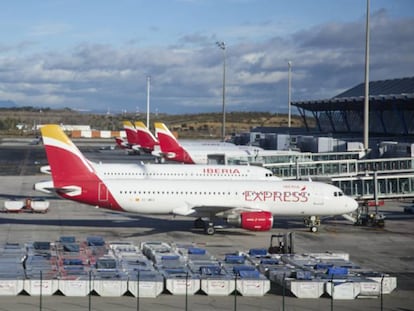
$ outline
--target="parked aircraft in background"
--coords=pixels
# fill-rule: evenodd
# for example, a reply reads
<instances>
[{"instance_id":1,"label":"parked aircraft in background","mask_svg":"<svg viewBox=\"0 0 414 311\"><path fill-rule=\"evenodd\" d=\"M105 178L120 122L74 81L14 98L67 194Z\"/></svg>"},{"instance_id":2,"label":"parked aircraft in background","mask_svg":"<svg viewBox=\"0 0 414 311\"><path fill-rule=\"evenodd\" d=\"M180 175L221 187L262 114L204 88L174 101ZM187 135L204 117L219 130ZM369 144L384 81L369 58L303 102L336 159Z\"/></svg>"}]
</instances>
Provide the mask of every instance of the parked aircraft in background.
<instances>
[{"instance_id":1,"label":"parked aircraft in background","mask_svg":"<svg viewBox=\"0 0 414 311\"><path fill-rule=\"evenodd\" d=\"M165 159L188 164L205 164L209 163L209 157L213 158L215 155L219 162L224 162L219 164L225 164L224 158L228 158L230 157L243 159L252 158L258 158L259 156L284 155L289 155L293 153L300 153L293 151L265 150L259 147L239 145L235 145L231 143L221 142L196 143L190 144L181 144L169 130L165 124L161 123L155 123L156 136L158 137L161 153L153 153L153 155L162 157Z\"/></svg>"},{"instance_id":2,"label":"parked aircraft in background","mask_svg":"<svg viewBox=\"0 0 414 311\"><path fill-rule=\"evenodd\" d=\"M131 149L131 147L128 142L129 141L125 140L121 137L115 137L115 141L117 146L121 149Z\"/></svg>"},{"instance_id":3,"label":"parked aircraft in background","mask_svg":"<svg viewBox=\"0 0 414 311\"><path fill-rule=\"evenodd\" d=\"M158 141L148 128L147 128L143 122L139 121L135 121L134 125L136 130L137 136L138 141L141 147L144 152L149 153L153 152L155 148L159 145Z\"/></svg>"},{"instance_id":4,"label":"parked aircraft in background","mask_svg":"<svg viewBox=\"0 0 414 311\"><path fill-rule=\"evenodd\" d=\"M123 126L126 133L128 149L129 149L133 152L138 154L142 152L146 153L150 153L154 151L154 147L159 144L157 140L154 136L148 129L143 122L137 121L133 124L129 121L123 121Z\"/></svg>"},{"instance_id":5,"label":"parked aircraft in background","mask_svg":"<svg viewBox=\"0 0 414 311\"><path fill-rule=\"evenodd\" d=\"M45 125L41 130L45 148L52 174L53 184L53 189L59 195L64 198L107 209L144 214L170 214L197 217L196 225L204 224L206 234L215 234L214 218L224 218L230 224L236 225L248 230L261 231L270 230L273 225L273 216L281 215L300 216L312 216L339 215L352 212L359 206L356 201L344 195L340 189L334 186L318 182L296 181L285 181L235 180L231 182L223 179L210 180L200 179L175 179L157 178L139 179L101 175L93 164L84 157L76 146L71 142L58 125ZM207 217L208 221L202 219Z\"/></svg>"}]
</instances>

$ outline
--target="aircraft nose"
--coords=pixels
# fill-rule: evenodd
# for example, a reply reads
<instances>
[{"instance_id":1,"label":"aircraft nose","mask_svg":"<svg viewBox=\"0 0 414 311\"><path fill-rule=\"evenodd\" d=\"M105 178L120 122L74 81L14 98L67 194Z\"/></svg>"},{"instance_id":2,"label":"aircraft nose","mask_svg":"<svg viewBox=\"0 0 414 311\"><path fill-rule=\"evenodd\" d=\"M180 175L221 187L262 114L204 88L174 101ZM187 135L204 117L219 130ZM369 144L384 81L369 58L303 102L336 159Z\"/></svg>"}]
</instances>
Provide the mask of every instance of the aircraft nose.
<instances>
[{"instance_id":1,"label":"aircraft nose","mask_svg":"<svg viewBox=\"0 0 414 311\"><path fill-rule=\"evenodd\" d=\"M358 207L358 202L354 199L350 197L348 197L348 201L347 206L349 208L349 212L351 212L355 211Z\"/></svg>"}]
</instances>

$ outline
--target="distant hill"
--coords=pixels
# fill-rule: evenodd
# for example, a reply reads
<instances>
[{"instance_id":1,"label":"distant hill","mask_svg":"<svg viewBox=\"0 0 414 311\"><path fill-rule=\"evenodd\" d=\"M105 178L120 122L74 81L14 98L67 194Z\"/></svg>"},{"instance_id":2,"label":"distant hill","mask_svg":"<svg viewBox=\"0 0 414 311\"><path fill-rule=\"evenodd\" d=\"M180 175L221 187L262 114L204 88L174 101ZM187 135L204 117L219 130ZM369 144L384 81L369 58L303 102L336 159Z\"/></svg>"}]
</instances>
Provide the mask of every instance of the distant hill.
<instances>
[{"instance_id":1,"label":"distant hill","mask_svg":"<svg viewBox=\"0 0 414 311\"><path fill-rule=\"evenodd\" d=\"M101 130L109 130L113 131L122 130L122 121L126 120L133 121L142 121L146 124L146 114L137 114L133 113L119 114L97 114L75 111L68 108L55 110L56 109L31 107L16 107L0 108L0 134L5 135L31 135L35 134L33 130L38 124L53 123L57 124L78 125L90 125L92 129ZM187 114L179 115L157 114L150 114L150 130L153 131L153 122L163 122L173 131L177 133L181 138L221 138L222 117L222 113L201 113L199 114ZM230 112L226 114L226 134L247 132L256 127L287 127L288 117L286 114L275 114L264 112ZM292 127L304 127L302 120L299 116L292 115ZM23 125L24 131L17 130L17 125Z\"/></svg>"},{"instance_id":2,"label":"distant hill","mask_svg":"<svg viewBox=\"0 0 414 311\"><path fill-rule=\"evenodd\" d=\"M0 108L10 108L17 107L16 103L10 100L8 100L4 101L0 100Z\"/></svg>"}]
</instances>

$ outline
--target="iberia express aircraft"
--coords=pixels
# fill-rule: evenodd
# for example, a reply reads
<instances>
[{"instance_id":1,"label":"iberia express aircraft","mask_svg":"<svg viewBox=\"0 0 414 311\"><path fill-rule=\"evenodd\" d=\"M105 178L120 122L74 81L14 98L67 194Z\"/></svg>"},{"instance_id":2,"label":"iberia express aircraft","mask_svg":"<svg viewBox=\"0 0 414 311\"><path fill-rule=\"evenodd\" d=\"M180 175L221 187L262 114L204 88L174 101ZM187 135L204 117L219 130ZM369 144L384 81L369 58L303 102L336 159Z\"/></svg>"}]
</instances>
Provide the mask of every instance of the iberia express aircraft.
<instances>
[{"instance_id":1,"label":"iberia express aircraft","mask_svg":"<svg viewBox=\"0 0 414 311\"><path fill-rule=\"evenodd\" d=\"M92 163L87 160L65 134L58 125L45 125L41 129L44 144L53 179L53 190L63 198L107 209L143 214L169 214L195 217L199 219L205 218L209 220L205 225L205 233L210 234L215 234L214 218L223 218L230 224L252 231L264 231L272 229L274 216L319 216L340 215L352 212L359 206L355 200L347 196L337 187L324 183L304 181L262 180L235 180L173 179L158 178L148 179L138 179L121 177L115 178L98 174Z\"/></svg>"}]
</instances>

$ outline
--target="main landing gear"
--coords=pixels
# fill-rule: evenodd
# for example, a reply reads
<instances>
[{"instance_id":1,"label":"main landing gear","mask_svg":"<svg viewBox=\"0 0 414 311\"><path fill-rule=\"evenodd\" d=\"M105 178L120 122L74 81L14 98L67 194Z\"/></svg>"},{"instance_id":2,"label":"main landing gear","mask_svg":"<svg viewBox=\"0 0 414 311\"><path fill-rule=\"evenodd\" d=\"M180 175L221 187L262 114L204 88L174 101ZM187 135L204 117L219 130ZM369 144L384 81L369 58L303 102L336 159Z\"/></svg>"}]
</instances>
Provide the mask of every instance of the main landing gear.
<instances>
[{"instance_id":1,"label":"main landing gear","mask_svg":"<svg viewBox=\"0 0 414 311\"><path fill-rule=\"evenodd\" d=\"M201 218L197 218L194 222L194 227L198 229L204 229L204 232L208 235L214 235L216 231L214 224L210 219L205 220Z\"/></svg>"},{"instance_id":2,"label":"main landing gear","mask_svg":"<svg viewBox=\"0 0 414 311\"><path fill-rule=\"evenodd\" d=\"M315 233L318 231L320 224L320 220L319 216L310 216L304 219L305 226L309 228L310 232Z\"/></svg>"}]
</instances>

